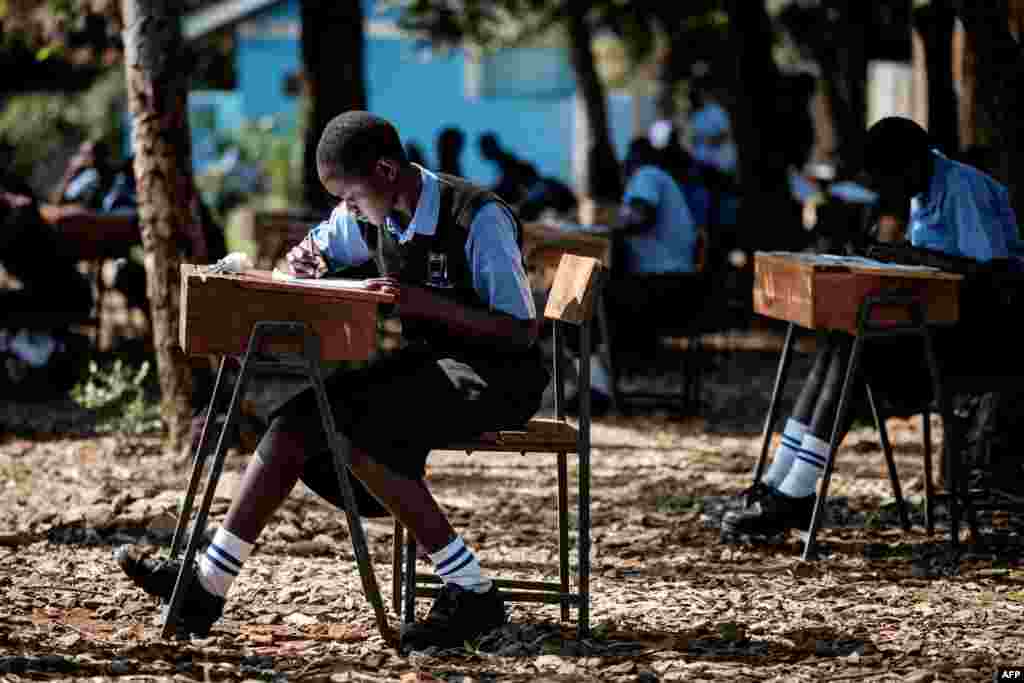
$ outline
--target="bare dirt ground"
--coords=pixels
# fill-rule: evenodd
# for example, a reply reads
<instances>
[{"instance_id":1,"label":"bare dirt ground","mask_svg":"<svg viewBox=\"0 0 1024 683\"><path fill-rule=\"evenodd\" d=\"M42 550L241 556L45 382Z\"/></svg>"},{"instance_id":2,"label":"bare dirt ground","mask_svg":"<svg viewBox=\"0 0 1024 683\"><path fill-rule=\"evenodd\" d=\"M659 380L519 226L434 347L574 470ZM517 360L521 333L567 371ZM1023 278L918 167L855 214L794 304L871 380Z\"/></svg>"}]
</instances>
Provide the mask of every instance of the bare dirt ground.
<instances>
[{"instance_id":1,"label":"bare dirt ground","mask_svg":"<svg viewBox=\"0 0 1024 683\"><path fill-rule=\"evenodd\" d=\"M892 419L888 424L905 495L914 506L914 529L904 533L897 524L876 431L857 426L839 453L820 560L803 563L797 534L770 548L720 544L716 522L729 497L749 485L774 369L774 353L739 352L720 358L706 390L706 418L679 419L657 413L599 419L594 424L592 635L579 641L572 626L559 627L556 607L510 604L510 626L459 651L400 656L377 636L354 566L343 516L300 486L268 529L233 588L225 616L208 639L180 642L159 640L158 606L123 579L110 557L114 545L138 542L142 549L165 553L188 472L179 459L162 453L156 436L90 435L75 411L4 404L0 419L8 430L37 418L55 434L7 434L0 438L0 674L4 680L105 679L393 681L988 681L999 666L1024 665L1024 567L1011 520L997 516L987 531L1003 545L971 545L959 559L949 553L943 514L935 537L925 536L920 509L923 487L920 420ZM430 460L430 484L486 567L509 577L551 577L557 564L553 462L546 457L438 452ZM382 591L390 604L391 527L388 520L369 520L366 525ZM224 512L247 454L231 455L214 504L214 521ZM937 450L942 432L936 420L933 432Z\"/></svg>"}]
</instances>

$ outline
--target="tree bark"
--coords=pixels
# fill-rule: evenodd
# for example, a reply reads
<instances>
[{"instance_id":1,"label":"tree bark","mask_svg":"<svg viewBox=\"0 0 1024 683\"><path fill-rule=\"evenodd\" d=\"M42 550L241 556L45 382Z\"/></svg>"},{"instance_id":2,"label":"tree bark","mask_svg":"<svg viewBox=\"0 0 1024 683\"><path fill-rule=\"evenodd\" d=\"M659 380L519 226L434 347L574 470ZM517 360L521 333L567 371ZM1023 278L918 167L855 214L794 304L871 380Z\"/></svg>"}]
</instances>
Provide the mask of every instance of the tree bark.
<instances>
[{"instance_id":1,"label":"tree bark","mask_svg":"<svg viewBox=\"0 0 1024 683\"><path fill-rule=\"evenodd\" d=\"M776 99L782 79L772 56L773 37L769 17L761 0L727 0L725 4L729 22L729 43L734 59L735 86L728 106L738 153L738 176L741 198L737 230L733 246L746 250L800 248L806 240L801 224L799 207L790 197L787 178L785 139L779 140L780 132L791 123L778 113Z\"/></svg>"},{"instance_id":2,"label":"tree bark","mask_svg":"<svg viewBox=\"0 0 1024 683\"><path fill-rule=\"evenodd\" d=\"M1008 5L1006 0L992 0L988 2L974 2L970 0L956 0L954 7L960 17L976 49L978 63L986 66L977 71L978 100L992 122L992 146L996 151L998 162L994 175L1007 185L1016 214L1021 215L1020 188L1024 178L1024 155L1020 154L1020 145L1024 140L1024 54L1010 30Z\"/></svg>"},{"instance_id":3,"label":"tree bark","mask_svg":"<svg viewBox=\"0 0 1024 683\"><path fill-rule=\"evenodd\" d=\"M316 165L316 150L321 133L329 120L338 114L350 110L365 110L367 106L365 71L363 15L361 2L357 0L302 0L301 7L301 45L307 114L304 123L304 177L303 194L308 207L319 210L329 208L333 202L320 183Z\"/></svg>"},{"instance_id":4,"label":"tree bark","mask_svg":"<svg viewBox=\"0 0 1024 683\"><path fill-rule=\"evenodd\" d=\"M927 92L928 130L933 140L945 154L954 155L959 151L958 132L958 105L953 85L952 66L952 44L955 14L949 3L943 0L932 0L930 4L915 10L913 21L924 45L927 82Z\"/></svg>"},{"instance_id":5,"label":"tree bark","mask_svg":"<svg viewBox=\"0 0 1024 683\"><path fill-rule=\"evenodd\" d=\"M154 342L161 393L161 415L168 432L168 447L174 452L181 452L190 418L191 374L188 362L178 343L181 250L189 244L192 260L206 263L207 253L201 225L198 200L191 173L191 147L187 113L188 70L185 63L180 25L181 5L153 0L122 0L124 55L129 105L133 121L132 137L139 212Z\"/></svg>"},{"instance_id":6,"label":"tree bark","mask_svg":"<svg viewBox=\"0 0 1024 683\"><path fill-rule=\"evenodd\" d=\"M870 21L870 5L866 3L850 3L833 0L823 10L824 30L815 52L822 69L826 93L833 116L839 162L838 174L845 176L859 170L866 120L866 107L867 56L865 47L868 42L867 32Z\"/></svg>"},{"instance_id":7,"label":"tree bark","mask_svg":"<svg viewBox=\"0 0 1024 683\"><path fill-rule=\"evenodd\" d=\"M592 46L592 34L586 15L590 3L579 0L571 0L568 4L568 28L570 60L573 67L583 102L590 146L586 151L585 175L583 183L584 194L597 200L610 201L620 201L622 188L619 165L610 136L605 91L596 67Z\"/></svg>"}]
</instances>

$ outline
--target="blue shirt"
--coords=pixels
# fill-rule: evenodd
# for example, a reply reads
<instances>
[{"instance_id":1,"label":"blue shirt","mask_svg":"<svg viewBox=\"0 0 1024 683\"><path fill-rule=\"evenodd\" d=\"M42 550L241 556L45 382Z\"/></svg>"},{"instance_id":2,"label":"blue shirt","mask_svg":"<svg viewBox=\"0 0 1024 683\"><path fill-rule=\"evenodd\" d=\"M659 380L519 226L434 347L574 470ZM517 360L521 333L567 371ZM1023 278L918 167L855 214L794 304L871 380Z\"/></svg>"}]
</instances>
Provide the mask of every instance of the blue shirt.
<instances>
[{"instance_id":1,"label":"blue shirt","mask_svg":"<svg viewBox=\"0 0 1024 683\"><path fill-rule=\"evenodd\" d=\"M928 190L914 197L911 202L911 211L908 233L912 245L938 250L952 255L969 257L984 262L997 258L1024 258L1024 249L1019 236L1015 214L1009 202L1008 193L1003 185L977 169L950 159L933 150L934 169Z\"/></svg>"},{"instance_id":2,"label":"blue shirt","mask_svg":"<svg viewBox=\"0 0 1024 683\"><path fill-rule=\"evenodd\" d=\"M474 290L490 310L502 312L520 319L534 319L537 315L516 237L514 218L501 203L490 202L482 205L471 222L465 253L471 270ZM329 218L312 229L310 236L327 261L329 269L334 270L365 264L372 256L357 222L343 202L334 209ZM422 189L412 219L404 230L388 218L384 226L404 245L416 234L429 236L435 234L439 217L440 189L438 176L428 170L417 166L422 178Z\"/></svg>"},{"instance_id":3,"label":"blue shirt","mask_svg":"<svg viewBox=\"0 0 1024 683\"><path fill-rule=\"evenodd\" d=\"M625 271L636 273L671 273L696 271L694 262L696 239L696 227L684 195L678 184L673 177L656 166L642 166L633 173L628 182L623 201L628 204L633 198L645 201L656 208L655 225L645 233L627 235L624 240Z\"/></svg>"}]
</instances>

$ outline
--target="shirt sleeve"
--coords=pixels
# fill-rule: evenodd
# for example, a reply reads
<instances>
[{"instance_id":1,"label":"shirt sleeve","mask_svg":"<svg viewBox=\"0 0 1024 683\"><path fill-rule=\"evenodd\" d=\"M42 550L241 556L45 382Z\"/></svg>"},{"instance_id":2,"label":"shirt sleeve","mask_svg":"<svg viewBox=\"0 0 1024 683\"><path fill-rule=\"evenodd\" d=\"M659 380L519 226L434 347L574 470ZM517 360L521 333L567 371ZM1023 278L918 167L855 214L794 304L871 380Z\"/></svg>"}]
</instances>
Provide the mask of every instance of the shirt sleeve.
<instances>
[{"instance_id":1,"label":"shirt sleeve","mask_svg":"<svg viewBox=\"0 0 1024 683\"><path fill-rule=\"evenodd\" d=\"M507 209L496 201L482 205L473 218L466 246L466 257L472 271L473 288L491 310L502 312L522 320L531 320L536 318L535 306L519 247L515 237L515 221Z\"/></svg>"},{"instance_id":2,"label":"shirt sleeve","mask_svg":"<svg viewBox=\"0 0 1024 683\"><path fill-rule=\"evenodd\" d=\"M642 167L630 176L624 195L623 203L627 204L635 198L657 206L661 190L658 176L654 169L649 167Z\"/></svg>"},{"instance_id":3,"label":"shirt sleeve","mask_svg":"<svg viewBox=\"0 0 1024 683\"><path fill-rule=\"evenodd\" d=\"M969 191L949 192L950 208L942 213L954 220L957 227L957 249L963 255L985 263L996 258L1006 258L1009 254L1008 234L1005 224L1007 217L1002 205L1006 204L1008 211L1008 201L993 188L978 184L968 184Z\"/></svg>"},{"instance_id":4,"label":"shirt sleeve","mask_svg":"<svg viewBox=\"0 0 1024 683\"><path fill-rule=\"evenodd\" d=\"M371 259L371 254L358 223L342 202L333 210L329 218L313 228L309 234L314 243L324 256L331 271L362 265Z\"/></svg>"}]
</instances>

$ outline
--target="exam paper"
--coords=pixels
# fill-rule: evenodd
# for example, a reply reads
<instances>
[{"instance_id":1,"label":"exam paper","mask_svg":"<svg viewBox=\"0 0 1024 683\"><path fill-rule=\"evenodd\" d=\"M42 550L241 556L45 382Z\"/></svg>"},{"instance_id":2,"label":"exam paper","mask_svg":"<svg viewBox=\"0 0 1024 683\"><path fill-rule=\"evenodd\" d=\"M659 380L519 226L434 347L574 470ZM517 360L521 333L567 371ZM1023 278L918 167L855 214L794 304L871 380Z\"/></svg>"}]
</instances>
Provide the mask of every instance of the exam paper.
<instances>
[{"instance_id":1,"label":"exam paper","mask_svg":"<svg viewBox=\"0 0 1024 683\"><path fill-rule=\"evenodd\" d=\"M365 280L345 278L302 278L294 276L275 267L272 272L272 279L276 281L288 282L302 285L327 289L352 290L368 290Z\"/></svg>"}]
</instances>

